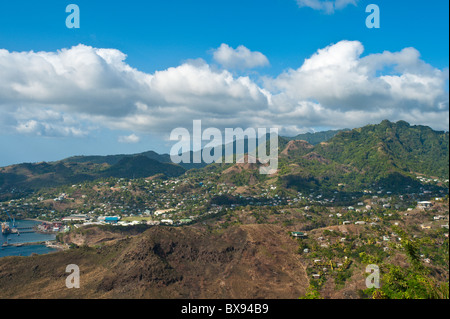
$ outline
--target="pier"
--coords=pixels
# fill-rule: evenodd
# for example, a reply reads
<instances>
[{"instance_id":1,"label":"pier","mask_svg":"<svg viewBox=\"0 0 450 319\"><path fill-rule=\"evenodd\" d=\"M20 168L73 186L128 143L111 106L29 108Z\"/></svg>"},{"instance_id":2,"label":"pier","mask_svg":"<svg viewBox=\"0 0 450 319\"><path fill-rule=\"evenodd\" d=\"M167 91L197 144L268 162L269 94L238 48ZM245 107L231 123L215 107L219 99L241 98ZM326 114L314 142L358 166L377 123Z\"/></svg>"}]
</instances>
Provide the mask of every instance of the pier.
<instances>
[{"instance_id":1,"label":"pier","mask_svg":"<svg viewBox=\"0 0 450 319\"><path fill-rule=\"evenodd\" d=\"M68 248L68 246L63 244L58 243L55 241L34 241L34 242L14 243L9 243L5 242L2 246L3 248L6 247L20 247L24 246L41 245L45 245L46 247L55 249L59 250L63 250Z\"/></svg>"},{"instance_id":2,"label":"pier","mask_svg":"<svg viewBox=\"0 0 450 319\"><path fill-rule=\"evenodd\" d=\"M8 243L8 245L6 246L15 247L29 246L34 245L43 245L47 243L43 241L37 241L39 242L34 242L18 243Z\"/></svg>"},{"instance_id":3,"label":"pier","mask_svg":"<svg viewBox=\"0 0 450 319\"><path fill-rule=\"evenodd\" d=\"M35 231L33 227L18 227L14 229L17 229L17 233L34 233Z\"/></svg>"}]
</instances>

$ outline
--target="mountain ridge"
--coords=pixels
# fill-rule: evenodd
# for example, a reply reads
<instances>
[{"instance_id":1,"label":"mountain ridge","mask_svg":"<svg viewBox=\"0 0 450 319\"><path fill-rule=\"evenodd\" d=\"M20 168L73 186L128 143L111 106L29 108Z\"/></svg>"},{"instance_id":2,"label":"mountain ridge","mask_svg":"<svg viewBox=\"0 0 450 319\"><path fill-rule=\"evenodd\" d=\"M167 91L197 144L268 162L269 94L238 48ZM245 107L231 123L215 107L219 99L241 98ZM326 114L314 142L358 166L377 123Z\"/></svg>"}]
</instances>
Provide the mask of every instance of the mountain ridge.
<instances>
[{"instance_id":1,"label":"mountain ridge","mask_svg":"<svg viewBox=\"0 0 450 319\"><path fill-rule=\"evenodd\" d=\"M331 139L313 145L306 141L278 137L279 145L279 177L285 185L300 184L310 185L311 180L316 185L329 185L347 182L353 183L356 188L369 184L382 182L389 184L391 180L401 184L410 184L418 173L448 179L449 145L449 132L435 131L427 126L410 124L404 121L392 122L385 120L378 124L372 124L350 130L333 131ZM1 193L19 193L42 187L50 187L109 177L140 178L160 174L167 177L177 177L191 168L203 169L207 163L178 165L171 163L169 154L159 154L153 151L148 151L136 154L124 154L101 156L74 156L56 162L24 163L0 168L0 198L8 198ZM256 173L254 165L244 170L228 170L238 178L226 174L225 181L238 181L242 184L248 179L261 181L264 177ZM231 165L221 164L209 164L212 168L227 170Z\"/></svg>"}]
</instances>

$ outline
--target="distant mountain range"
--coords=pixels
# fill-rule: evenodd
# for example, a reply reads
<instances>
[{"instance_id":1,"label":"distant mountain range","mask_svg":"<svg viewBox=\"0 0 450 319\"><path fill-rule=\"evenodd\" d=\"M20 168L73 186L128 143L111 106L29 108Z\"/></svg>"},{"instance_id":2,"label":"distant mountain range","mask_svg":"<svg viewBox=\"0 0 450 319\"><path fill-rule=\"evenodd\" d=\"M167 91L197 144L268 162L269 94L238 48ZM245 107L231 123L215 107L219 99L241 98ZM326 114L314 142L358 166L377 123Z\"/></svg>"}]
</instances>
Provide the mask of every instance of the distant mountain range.
<instances>
[{"instance_id":1,"label":"distant mountain range","mask_svg":"<svg viewBox=\"0 0 450 319\"><path fill-rule=\"evenodd\" d=\"M41 188L72 184L103 178L111 177L126 178L138 178L147 177L159 174L169 177L178 176L187 171L181 166L169 163L162 163L154 159L149 158L143 155L136 155L134 156L125 156L112 159L112 157L104 157L108 162L102 162L98 156L94 162L88 161L84 161L84 157L79 163L73 160L65 160L49 163L44 162L40 163L26 163L0 168L0 201L4 197L15 197L14 194L19 195L24 192Z\"/></svg>"},{"instance_id":2,"label":"distant mountain range","mask_svg":"<svg viewBox=\"0 0 450 319\"><path fill-rule=\"evenodd\" d=\"M449 169L449 133L437 131L425 126L412 126L406 122L402 121L394 123L386 120L378 124L350 130L329 131L303 134L293 137L279 137L279 166L278 179L287 187L303 188L333 185L344 182L358 186L376 183L387 184L411 184L416 173L448 179ZM109 177L137 178L148 177L159 174L168 177L178 176L193 168L202 169L207 164L172 164L169 154L159 154L153 151L149 151L137 154L98 156L76 156L54 162L24 163L0 168L0 200L21 192L46 187L50 187ZM245 169L230 169L230 165L211 165L232 172L226 176L236 175L230 180L240 180L244 185L252 173L257 181L263 177L255 175L256 167L250 166Z\"/></svg>"},{"instance_id":3,"label":"distant mountain range","mask_svg":"<svg viewBox=\"0 0 450 319\"><path fill-rule=\"evenodd\" d=\"M75 156L71 157L61 160L61 162L66 163L79 163L77 164L86 163L116 165L124 159L140 156L163 163L172 163L171 159L169 154L159 154L153 151L144 152L135 154L125 154L111 155L101 156L97 155L89 156ZM188 163L182 163L178 164L186 170L194 168L199 168L205 166L204 164ZM192 157L192 151L191 154Z\"/></svg>"},{"instance_id":4,"label":"distant mountain range","mask_svg":"<svg viewBox=\"0 0 450 319\"><path fill-rule=\"evenodd\" d=\"M343 129L341 130L330 130L318 132L310 132L297 135L293 137L284 137L284 139L289 140L303 140L313 145L316 145L322 142L327 141L334 137L337 134L344 131L350 131L350 129Z\"/></svg>"}]
</instances>

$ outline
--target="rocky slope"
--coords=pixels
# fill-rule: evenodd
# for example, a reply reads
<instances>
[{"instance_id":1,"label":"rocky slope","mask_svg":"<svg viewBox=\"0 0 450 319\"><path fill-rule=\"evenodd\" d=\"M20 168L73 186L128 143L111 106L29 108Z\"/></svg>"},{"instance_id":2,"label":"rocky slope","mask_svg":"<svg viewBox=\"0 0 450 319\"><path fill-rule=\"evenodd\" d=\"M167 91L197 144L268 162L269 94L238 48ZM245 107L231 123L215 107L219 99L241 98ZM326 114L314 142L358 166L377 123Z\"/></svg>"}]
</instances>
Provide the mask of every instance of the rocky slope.
<instances>
[{"instance_id":1,"label":"rocky slope","mask_svg":"<svg viewBox=\"0 0 450 319\"><path fill-rule=\"evenodd\" d=\"M137 236L120 239L109 245L86 246L52 254L28 257L5 257L0 260L0 298L297 298L305 293L309 281L304 267L296 254L297 244L281 227L270 225L245 225L231 228L224 231L211 233L199 228L191 227L178 228L166 227L154 227ZM68 274L64 271L69 264L77 264L80 269L80 289L69 289L64 285Z\"/></svg>"}]
</instances>

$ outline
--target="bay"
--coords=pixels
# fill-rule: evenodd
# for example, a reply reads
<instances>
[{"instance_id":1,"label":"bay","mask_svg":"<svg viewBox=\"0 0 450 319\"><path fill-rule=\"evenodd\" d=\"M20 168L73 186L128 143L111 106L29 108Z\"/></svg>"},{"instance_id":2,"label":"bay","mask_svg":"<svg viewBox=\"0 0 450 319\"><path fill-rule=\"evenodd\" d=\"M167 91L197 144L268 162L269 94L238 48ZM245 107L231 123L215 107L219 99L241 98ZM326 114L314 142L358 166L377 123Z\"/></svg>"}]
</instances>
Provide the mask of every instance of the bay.
<instances>
[{"instance_id":1,"label":"bay","mask_svg":"<svg viewBox=\"0 0 450 319\"><path fill-rule=\"evenodd\" d=\"M6 242L9 244L25 244L19 247L15 246L0 247L0 257L13 256L29 256L34 253L37 254L45 254L56 251L57 249L49 248L42 244L28 244L33 243L49 241L55 240L56 236L55 234L45 234L33 232L31 233L20 233L20 235L15 234L11 234L5 235L1 234L0 241L0 245ZM16 227L32 227L41 223L39 221L29 220L17 220L16 223Z\"/></svg>"}]
</instances>

